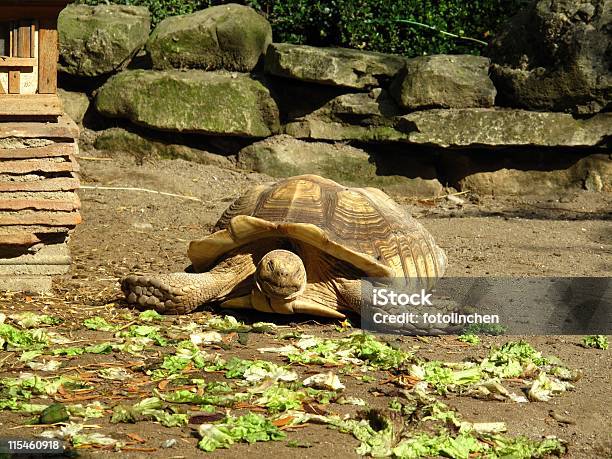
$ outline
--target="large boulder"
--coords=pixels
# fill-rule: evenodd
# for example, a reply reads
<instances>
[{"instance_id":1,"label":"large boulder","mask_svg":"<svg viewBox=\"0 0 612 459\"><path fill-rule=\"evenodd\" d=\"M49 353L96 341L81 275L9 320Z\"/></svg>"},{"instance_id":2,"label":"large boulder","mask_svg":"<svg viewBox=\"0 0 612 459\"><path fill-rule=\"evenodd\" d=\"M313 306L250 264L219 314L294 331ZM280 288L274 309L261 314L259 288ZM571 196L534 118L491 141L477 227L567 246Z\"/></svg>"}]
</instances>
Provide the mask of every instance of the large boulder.
<instances>
[{"instance_id":1,"label":"large boulder","mask_svg":"<svg viewBox=\"0 0 612 459\"><path fill-rule=\"evenodd\" d=\"M156 27L146 45L155 69L184 68L196 68L208 70L225 70L249 72L254 68L272 41L272 31L269 22L254 10L246 6L235 4L226 4L208 8L191 14L166 18Z\"/></svg>"},{"instance_id":2,"label":"large boulder","mask_svg":"<svg viewBox=\"0 0 612 459\"><path fill-rule=\"evenodd\" d=\"M285 133L297 138L341 141L352 140L371 142L388 142L400 140L407 140L408 135L395 129L395 117L401 113L400 109L386 91L378 87L367 93L350 93L336 96L319 108L308 114L288 121L283 128Z\"/></svg>"},{"instance_id":3,"label":"large boulder","mask_svg":"<svg viewBox=\"0 0 612 459\"><path fill-rule=\"evenodd\" d=\"M430 108L455 108L490 107L494 105L495 101L496 90L488 75L489 69L489 59L480 56L462 55L434 55L417 57L407 61L406 65L398 75L391 86L391 93L400 106L409 110L416 110Z\"/></svg>"},{"instance_id":4,"label":"large boulder","mask_svg":"<svg viewBox=\"0 0 612 459\"><path fill-rule=\"evenodd\" d=\"M234 163L226 157L203 150L178 143L171 143L156 139L151 138L120 128L110 128L103 131L96 136L93 146L98 150L110 152L114 155L118 153L131 155L140 161L153 158L162 159L182 159L202 164L211 165L227 168L234 168Z\"/></svg>"},{"instance_id":5,"label":"large boulder","mask_svg":"<svg viewBox=\"0 0 612 459\"><path fill-rule=\"evenodd\" d=\"M265 61L265 71L273 75L322 84L361 89L380 86L394 77L405 64L406 60L401 56L362 51L342 48L323 48L283 43L274 43L268 49Z\"/></svg>"},{"instance_id":6,"label":"large boulder","mask_svg":"<svg viewBox=\"0 0 612 459\"><path fill-rule=\"evenodd\" d=\"M74 121L78 124L82 123L84 117L89 107L90 103L88 96L85 93L69 91L62 89L58 89L58 95L61 101L65 113Z\"/></svg>"},{"instance_id":7,"label":"large boulder","mask_svg":"<svg viewBox=\"0 0 612 459\"><path fill-rule=\"evenodd\" d=\"M597 112L610 107L612 99L612 73L610 69L612 46L612 11L609 0L538 0L511 19L504 31L496 37L489 51L492 62L492 77L498 90L498 103L515 107L540 110L567 111L584 114Z\"/></svg>"},{"instance_id":8,"label":"large boulder","mask_svg":"<svg viewBox=\"0 0 612 459\"><path fill-rule=\"evenodd\" d=\"M381 175L378 164L390 160L383 155L371 154L361 149L347 145L318 142L305 142L286 135L279 135L262 140L242 149L238 155L238 165L245 169L252 170L276 177L285 177L304 174L318 174L350 186L373 186L382 188L391 193L422 196L435 196L441 193L443 188L438 179L414 177L415 172L431 177L436 176L433 167L412 164L403 164L402 159L393 158L393 173ZM402 175L402 171L412 173L413 179Z\"/></svg>"},{"instance_id":9,"label":"large boulder","mask_svg":"<svg viewBox=\"0 0 612 459\"><path fill-rule=\"evenodd\" d=\"M146 7L115 5L101 5L97 6L79 5L69 5L59 14L58 25L60 48L60 70L69 74L79 76L97 76L107 74L125 68L137 51L143 47L148 38L150 30L150 13Z\"/></svg>"},{"instance_id":10,"label":"large boulder","mask_svg":"<svg viewBox=\"0 0 612 459\"><path fill-rule=\"evenodd\" d=\"M552 170L523 170L511 168L506 168L489 172L476 172L468 175L459 181L459 187L463 190L469 190L480 195L526 195L549 194L557 192L563 192L573 189L583 189L594 192L612 192L612 163L608 155L594 154L581 159L574 164L564 169Z\"/></svg>"},{"instance_id":11,"label":"large boulder","mask_svg":"<svg viewBox=\"0 0 612 459\"><path fill-rule=\"evenodd\" d=\"M230 135L250 137L266 137L278 131L279 127L279 116L277 107L268 90L259 82L252 79L247 75L224 72L207 72L196 70L185 71L173 70L164 71L144 70L123 71L110 78L99 91L96 98L96 108L101 114L112 117L126 118L137 124L158 130L196 133L214 135Z\"/></svg>"},{"instance_id":12,"label":"large boulder","mask_svg":"<svg viewBox=\"0 0 612 459\"><path fill-rule=\"evenodd\" d=\"M442 147L459 147L482 146L494 147L517 146L566 147L586 147L602 145L612 134L612 113L602 113L587 119L575 119L570 114L549 112L533 112L522 110L500 109L439 109L414 112L400 117L395 129L407 135L407 142Z\"/></svg>"}]
</instances>

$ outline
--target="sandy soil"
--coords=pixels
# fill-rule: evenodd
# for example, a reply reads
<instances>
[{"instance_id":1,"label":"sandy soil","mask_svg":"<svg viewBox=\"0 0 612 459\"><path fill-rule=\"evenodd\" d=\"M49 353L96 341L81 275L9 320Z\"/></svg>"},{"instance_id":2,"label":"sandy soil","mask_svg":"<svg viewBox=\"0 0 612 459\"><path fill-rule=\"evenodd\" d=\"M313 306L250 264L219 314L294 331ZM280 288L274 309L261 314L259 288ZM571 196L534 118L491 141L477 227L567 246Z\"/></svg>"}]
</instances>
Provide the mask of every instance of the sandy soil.
<instances>
[{"instance_id":1,"label":"sandy soil","mask_svg":"<svg viewBox=\"0 0 612 459\"><path fill-rule=\"evenodd\" d=\"M68 319L61 327L77 326L83 317L96 313L116 315L119 310L113 305L120 297L117 279L129 272L163 272L184 269L188 264L185 252L188 241L206 235L228 204L251 185L270 180L265 176L175 160L137 164L131 158L113 158L109 161L81 158L82 180L85 186L139 187L199 198L202 202L166 195L120 190L84 189L80 191L84 222L75 232L70 242L74 263L71 273L57 281L55 294L36 298L14 295L0 297L0 311L35 310L58 314ZM418 200L396 196L432 233L449 257L449 276L612 276L612 195L576 192L558 196L523 198L490 198L460 195L461 203L446 199ZM470 421L507 421L510 435L523 434L536 438L554 434L568 442L570 458L612 457L612 423L610 418L612 361L611 352L581 348L577 336L540 336L525 338L545 354L555 354L572 368L583 370L584 377L576 383L576 390L544 403L514 404L449 396L446 402ZM209 457L257 457L261 456L329 458L354 457L358 441L350 436L317 425L289 432L289 438L311 446L298 450L287 447L287 442L241 445L214 453ZM152 452L123 452L123 457L189 457L204 456L194 447L197 441L189 428L164 428L151 423L109 425L102 422L102 431L120 437L135 431L147 441L140 446L155 448ZM413 337L395 338L398 345L408 348L418 347L421 356L446 360L461 360L468 356L484 357L489 346L507 341L509 337L485 337L478 347L461 346L453 337L428 338L425 342ZM378 381L367 383L348 377L346 390L365 399L373 406L387 406L389 397L372 390L381 387ZM322 336L337 336L333 322L315 322L306 317L291 317L277 322ZM266 335L253 335L247 346L232 347L226 354L257 359L257 347L274 344ZM19 415L3 412L2 430L24 422ZM563 413L573 420L574 424L560 424L549 415L550 410ZM169 450L159 449L160 440L177 437L180 444ZM96 363L108 361L117 364L120 356L96 356ZM239 317L249 322L262 319L261 315L244 313ZM89 340L88 331L80 332L73 339ZM23 435L33 430L22 428L10 432ZM198 312L194 316L168 320L190 320L206 313ZM77 365L84 367L89 363L82 355ZM298 368L301 377L310 368ZM20 369L14 364L10 373ZM278 318L262 316L269 321ZM380 374L381 381L389 375Z\"/></svg>"}]
</instances>

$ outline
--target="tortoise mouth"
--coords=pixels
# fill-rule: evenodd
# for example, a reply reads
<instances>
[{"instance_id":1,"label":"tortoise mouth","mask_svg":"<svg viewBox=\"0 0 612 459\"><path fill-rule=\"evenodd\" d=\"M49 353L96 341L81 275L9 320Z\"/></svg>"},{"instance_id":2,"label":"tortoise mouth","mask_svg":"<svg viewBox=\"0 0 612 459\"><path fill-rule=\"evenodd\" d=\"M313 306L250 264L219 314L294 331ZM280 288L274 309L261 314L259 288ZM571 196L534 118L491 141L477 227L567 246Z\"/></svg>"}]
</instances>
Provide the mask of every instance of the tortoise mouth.
<instances>
[{"instance_id":1,"label":"tortoise mouth","mask_svg":"<svg viewBox=\"0 0 612 459\"><path fill-rule=\"evenodd\" d=\"M294 299L304 291L304 287L297 285L280 285L270 280L256 279L256 284L260 291L265 294L265 295L275 299L282 299L287 300Z\"/></svg>"}]
</instances>

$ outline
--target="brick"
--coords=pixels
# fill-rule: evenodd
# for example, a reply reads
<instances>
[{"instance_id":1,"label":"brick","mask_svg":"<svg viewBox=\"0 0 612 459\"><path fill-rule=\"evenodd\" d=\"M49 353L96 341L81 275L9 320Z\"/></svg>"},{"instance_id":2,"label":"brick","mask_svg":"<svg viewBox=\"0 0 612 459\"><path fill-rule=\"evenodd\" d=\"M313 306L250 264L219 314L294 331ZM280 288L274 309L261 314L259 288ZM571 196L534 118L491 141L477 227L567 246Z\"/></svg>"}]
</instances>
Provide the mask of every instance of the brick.
<instances>
[{"instance_id":1,"label":"brick","mask_svg":"<svg viewBox=\"0 0 612 459\"><path fill-rule=\"evenodd\" d=\"M42 241L34 234L29 232L17 232L19 233L0 234L0 245L10 245L27 246L31 246Z\"/></svg>"},{"instance_id":2,"label":"brick","mask_svg":"<svg viewBox=\"0 0 612 459\"><path fill-rule=\"evenodd\" d=\"M40 265L44 265L48 266L53 265L70 266L71 260L69 250L66 243L64 243L47 245L34 252L30 250L24 249L22 253L17 256L13 256L9 258L3 257L5 255L0 248L0 266L17 266Z\"/></svg>"},{"instance_id":3,"label":"brick","mask_svg":"<svg viewBox=\"0 0 612 459\"><path fill-rule=\"evenodd\" d=\"M79 189L79 180L76 178L52 178L50 179L45 179L33 181L21 182L12 182L0 181L0 192L27 191L69 191Z\"/></svg>"},{"instance_id":4,"label":"brick","mask_svg":"<svg viewBox=\"0 0 612 459\"><path fill-rule=\"evenodd\" d=\"M10 275L6 276L0 276L0 291L24 292L34 294L47 293L52 290L52 278L49 276L29 276L17 277L14 275Z\"/></svg>"},{"instance_id":5,"label":"brick","mask_svg":"<svg viewBox=\"0 0 612 459\"><path fill-rule=\"evenodd\" d=\"M80 202L76 194L72 201L45 199L1 199L2 197L0 193L0 210L22 210L26 209L45 210L68 211L76 210L80 208Z\"/></svg>"},{"instance_id":6,"label":"brick","mask_svg":"<svg viewBox=\"0 0 612 459\"><path fill-rule=\"evenodd\" d=\"M0 211L0 225L36 225L61 226L67 225L70 226L80 224L82 220L80 214L77 212L38 212L27 210L22 211L12 212Z\"/></svg>"},{"instance_id":7,"label":"brick","mask_svg":"<svg viewBox=\"0 0 612 459\"><path fill-rule=\"evenodd\" d=\"M29 233L54 238L59 237L63 232L65 237L73 228L73 226L56 226L34 225L13 225L9 226L0 226L0 238L8 235L20 233Z\"/></svg>"},{"instance_id":8,"label":"brick","mask_svg":"<svg viewBox=\"0 0 612 459\"><path fill-rule=\"evenodd\" d=\"M31 138L58 138L77 139L79 136L79 130L76 124L66 114L59 117L57 122L10 122L4 123L0 122L0 138L12 137Z\"/></svg>"},{"instance_id":9,"label":"brick","mask_svg":"<svg viewBox=\"0 0 612 459\"><path fill-rule=\"evenodd\" d=\"M5 159L16 159L39 158L50 157L69 156L77 153L77 147L75 143L71 142L61 142L40 147L20 148L0 148L0 158Z\"/></svg>"},{"instance_id":10,"label":"brick","mask_svg":"<svg viewBox=\"0 0 612 459\"><path fill-rule=\"evenodd\" d=\"M11 173L16 174L34 172L71 172L79 170L78 164L75 160L71 158L70 161L60 162L55 162L42 159L31 159L10 161L0 161L0 173Z\"/></svg>"}]
</instances>

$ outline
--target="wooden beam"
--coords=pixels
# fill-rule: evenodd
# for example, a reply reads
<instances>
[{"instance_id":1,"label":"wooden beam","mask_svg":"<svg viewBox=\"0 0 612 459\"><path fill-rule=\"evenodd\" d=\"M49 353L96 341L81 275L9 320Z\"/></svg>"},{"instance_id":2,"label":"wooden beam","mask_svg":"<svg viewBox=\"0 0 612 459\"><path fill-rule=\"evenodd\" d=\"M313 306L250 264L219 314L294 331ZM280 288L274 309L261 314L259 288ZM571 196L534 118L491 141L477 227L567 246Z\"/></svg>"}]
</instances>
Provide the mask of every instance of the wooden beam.
<instances>
[{"instance_id":1,"label":"wooden beam","mask_svg":"<svg viewBox=\"0 0 612 459\"><path fill-rule=\"evenodd\" d=\"M36 25L33 21L30 26L31 30L30 31L31 40L30 57L35 59L36 55Z\"/></svg>"},{"instance_id":2,"label":"wooden beam","mask_svg":"<svg viewBox=\"0 0 612 459\"><path fill-rule=\"evenodd\" d=\"M62 105L59 97L55 94L12 94L0 96L0 115L41 116L57 116L62 115L63 111Z\"/></svg>"},{"instance_id":3,"label":"wooden beam","mask_svg":"<svg viewBox=\"0 0 612 459\"><path fill-rule=\"evenodd\" d=\"M36 63L36 59L29 57L10 57L0 56L0 67L20 67L18 68L27 67L34 67Z\"/></svg>"},{"instance_id":4,"label":"wooden beam","mask_svg":"<svg viewBox=\"0 0 612 459\"><path fill-rule=\"evenodd\" d=\"M0 21L14 20L18 20L26 17L30 17L40 19L53 19L58 17L59 13L63 7L53 6L42 6L32 7L24 5L5 6L2 0L2 6L0 9Z\"/></svg>"},{"instance_id":5,"label":"wooden beam","mask_svg":"<svg viewBox=\"0 0 612 459\"><path fill-rule=\"evenodd\" d=\"M18 68L15 70L10 70L8 73L8 93L13 94L18 94L20 91L20 71ZM14 21L11 25L10 38L11 57L18 57L18 30Z\"/></svg>"},{"instance_id":6,"label":"wooden beam","mask_svg":"<svg viewBox=\"0 0 612 459\"><path fill-rule=\"evenodd\" d=\"M18 44L17 57L26 58L32 57L30 53L31 51L31 44L32 40L31 33L31 21L25 20L21 20L19 24L18 33Z\"/></svg>"},{"instance_id":7,"label":"wooden beam","mask_svg":"<svg viewBox=\"0 0 612 459\"><path fill-rule=\"evenodd\" d=\"M57 20L41 20L39 23L39 38L38 42L39 46L38 79L38 92L41 94L55 94L57 91L57 72L58 50Z\"/></svg>"}]
</instances>

